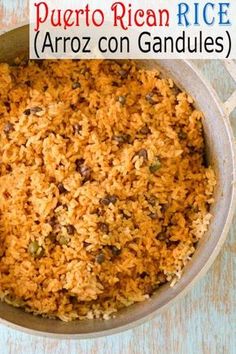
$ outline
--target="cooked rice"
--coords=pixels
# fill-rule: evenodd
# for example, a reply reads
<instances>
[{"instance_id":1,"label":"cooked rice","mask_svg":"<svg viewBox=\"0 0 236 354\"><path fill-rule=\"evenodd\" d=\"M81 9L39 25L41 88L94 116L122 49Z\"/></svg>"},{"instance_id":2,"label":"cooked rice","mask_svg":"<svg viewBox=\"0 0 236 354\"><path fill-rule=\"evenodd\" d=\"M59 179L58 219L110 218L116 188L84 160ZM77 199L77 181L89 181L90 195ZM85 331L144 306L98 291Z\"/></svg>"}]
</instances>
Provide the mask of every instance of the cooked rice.
<instances>
[{"instance_id":1,"label":"cooked rice","mask_svg":"<svg viewBox=\"0 0 236 354\"><path fill-rule=\"evenodd\" d=\"M134 62L92 61L63 61L26 62L14 67L0 63L0 131L1 137L0 160L0 297L7 302L31 312L64 320L107 317L122 308L146 299L162 284L168 281L173 284L181 275L181 271L195 250L197 242L204 234L210 221L209 206L213 201L213 192L216 181L213 169L204 163L203 115L193 107L193 100L188 94L177 89L172 80L160 77L156 70L139 69Z\"/></svg>"}]
</instances>

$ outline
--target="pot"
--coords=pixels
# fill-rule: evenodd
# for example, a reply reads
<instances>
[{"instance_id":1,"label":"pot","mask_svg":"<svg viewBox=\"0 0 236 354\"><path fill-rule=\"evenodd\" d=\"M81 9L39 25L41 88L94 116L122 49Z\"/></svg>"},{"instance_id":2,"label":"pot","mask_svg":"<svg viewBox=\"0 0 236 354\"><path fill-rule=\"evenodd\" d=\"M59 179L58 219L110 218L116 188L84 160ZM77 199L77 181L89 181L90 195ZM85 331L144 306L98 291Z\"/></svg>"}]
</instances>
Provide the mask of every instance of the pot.
<instances>
[{"instance_id":1,"label":"pot","mask_svg":"<svg viewBox=\"0 0 236 354\"><path fill-rule=\"evenodd\" d=\"M215 202L211 209L213 217L207 232L199 243L191 260L185 268L181 278L172 288L168 283L161 287L150 299L121 310L114 318L107 320L96 320L74 321L67 323L57 320L44 318L35 316L22 310L0 302L0 318L2 322L14 328L22 330L28 333L55 337L76 339L89 338L112 334L129 329L150 319L168 307L175 300L185 293L209 268L220 251L229 229L235 207L235 184L236 178L234 140L230 125L221 105L212 89L205 81L190 62L183 60L145 60L138 63L143 66L156 68L173 79L177 85L184 88L195 100L197 108L204 112L205 118L203 122L207 149L207 156L210 163L214 168L217 174L217 186L215 192ZM0 36L0 62L7 62L12 63L17 56L27 53L29 44L28 26L22 26Z\"/></svg>"}]
</instances>

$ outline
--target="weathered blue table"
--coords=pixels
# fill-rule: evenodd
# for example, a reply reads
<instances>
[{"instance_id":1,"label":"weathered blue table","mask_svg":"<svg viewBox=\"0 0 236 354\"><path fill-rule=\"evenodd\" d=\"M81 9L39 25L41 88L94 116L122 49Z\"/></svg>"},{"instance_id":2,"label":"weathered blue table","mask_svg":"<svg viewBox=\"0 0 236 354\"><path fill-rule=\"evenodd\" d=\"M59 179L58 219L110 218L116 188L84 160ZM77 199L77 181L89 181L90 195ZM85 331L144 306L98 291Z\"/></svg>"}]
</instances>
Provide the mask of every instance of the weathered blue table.
<instances>
[{"instance_id":1,"label":"weathered blue table","mask_svg":"<svg viewBox=\"0 0 236 354\"><path fill-rule=\"evenodd\" d=\"M92 340L76 341L56 340L31 336L0 325L0 354L42 354L46 353L51 354L130 354L230 354L236 353L236 335L235 331L236 325L236 293L234 289L236 282L235 270L236 252L235 234L236 230L236 218L234 221L229 236L220 254L208 274L196 284L194 288L183 298L177 302L168 310L153 320L133 330L118 335ZM236 61L215 61L203 60L193 62L209 80L219 96L222 102L225 102L225 108L229 115L236 137L236 86ZM0 0L0 31L5 30L22 22L27 19L27 0Z\"/></svg>"}]
</instances>

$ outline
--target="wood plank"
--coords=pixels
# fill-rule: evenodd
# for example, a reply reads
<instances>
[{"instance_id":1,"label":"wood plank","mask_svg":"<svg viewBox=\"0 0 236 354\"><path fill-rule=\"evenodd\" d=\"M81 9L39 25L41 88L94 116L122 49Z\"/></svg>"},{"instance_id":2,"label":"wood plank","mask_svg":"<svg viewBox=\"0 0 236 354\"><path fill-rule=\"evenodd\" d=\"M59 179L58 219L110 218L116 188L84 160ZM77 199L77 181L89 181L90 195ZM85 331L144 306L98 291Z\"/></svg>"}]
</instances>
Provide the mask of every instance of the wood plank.
<instances>
[{"instance_id":1,"label":"wood plank","mask_svg":"<svg viewBox=\"0 0 236 354\"><path fill-rule=\"evenodd\" d=\"M28 20L28 1L24 0L1 0L0 3L0 31L5 30L14 26L16 26Z\"/></svg>"}]
</instances>

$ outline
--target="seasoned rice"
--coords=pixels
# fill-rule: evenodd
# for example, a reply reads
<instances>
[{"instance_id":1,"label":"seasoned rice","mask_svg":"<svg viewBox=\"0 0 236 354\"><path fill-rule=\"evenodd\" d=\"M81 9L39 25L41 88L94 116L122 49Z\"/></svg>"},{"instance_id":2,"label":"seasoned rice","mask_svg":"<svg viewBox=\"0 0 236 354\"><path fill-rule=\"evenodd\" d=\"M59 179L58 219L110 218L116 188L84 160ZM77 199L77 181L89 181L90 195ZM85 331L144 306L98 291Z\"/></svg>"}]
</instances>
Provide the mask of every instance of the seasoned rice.
<instances>
[{"instance_id":1,"label":"seasoned rice","mask_svg":"<svg viewBox=\"0 0 236 354\"><path fill-rule=\"evenodd\" d=\"M213 192L216 181L213 169L205 164L203 129L202 125L203 115L193 107L193 99L185 92L181 92L170 79L160 77L156 70L140 69L134 62L92 61L62 61L31 62L11 67L6 64L0 64L0 130L1 137L0 154L0 296L2 300L36 314L59 318L65 321L76 319L108 318L120 309L148 298L161 285L166 282L174 284L194 252L198 241L204 235L210 221L209 207L213 200Z\"/></svg>"}]
</instances>

